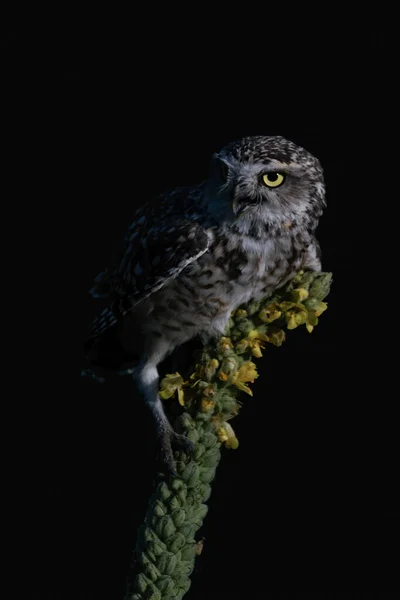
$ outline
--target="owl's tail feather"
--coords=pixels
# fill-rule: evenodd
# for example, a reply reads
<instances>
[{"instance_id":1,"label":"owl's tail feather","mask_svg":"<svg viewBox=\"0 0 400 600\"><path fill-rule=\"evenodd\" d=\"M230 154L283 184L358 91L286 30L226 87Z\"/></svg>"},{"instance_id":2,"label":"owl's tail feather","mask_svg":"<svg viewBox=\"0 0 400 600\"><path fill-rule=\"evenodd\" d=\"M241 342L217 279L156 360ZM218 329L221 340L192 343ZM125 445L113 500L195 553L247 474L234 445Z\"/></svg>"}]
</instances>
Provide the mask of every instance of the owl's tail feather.
<instances>
[{"instance_id":1,"label":"owl's tail feather","mask_svg":"<svg viewBox=\"0 0 400 600\"><path fill-rule=\"evenodd\" d=\"M89 338L97 338L100 336L117 323L118 319L115 313L113 304L103 310L98 316L94 318L90 329Z\"/></svg>"}]
</instances>

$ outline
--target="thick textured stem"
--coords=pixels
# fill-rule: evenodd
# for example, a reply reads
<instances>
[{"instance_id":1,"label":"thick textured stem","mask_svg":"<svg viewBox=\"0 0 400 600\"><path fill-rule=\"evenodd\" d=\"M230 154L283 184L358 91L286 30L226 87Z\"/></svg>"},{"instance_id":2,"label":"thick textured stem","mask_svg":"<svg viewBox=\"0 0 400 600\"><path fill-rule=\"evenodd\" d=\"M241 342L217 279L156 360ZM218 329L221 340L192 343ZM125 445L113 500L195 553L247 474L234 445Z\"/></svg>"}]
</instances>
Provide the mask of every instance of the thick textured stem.
<instances>
[{"instance_id":1,"label":"thick textured stem","mask_svg":"<svg viewBox=\"0 0 400 600\"><path fill-rule=\"evenodd\" d=\"M310 333L317 324L319 316L328 306L322 301L329 293L332 277L330 273L301 272L294 280L273 297L241 307L233 313L224 336L217 341L199 350L190 373L185 379L178 373L167 375L161 382L160 395L163 399L176 398L184 411L175 421L175 429L184 434L196 444L194 455L190 457L183 452L175 452L177 471L180 478L159 474L155 492L150 499L145 521L139 530L134 560L127 581L125 600L180 600L188 590L196 556L201 550L201 542L196 542L196 535L202 525L208 509L206 503L211 494L211 484L221 457L221 443L230 448L238 448L238 441L228 421L237 415L241 405L236 398L240 391L253 395L249 386L259 374L252 358L260 358L267 342L280 347L286 336L285 332L304 324Z\"/></svg>"}]
</instances>

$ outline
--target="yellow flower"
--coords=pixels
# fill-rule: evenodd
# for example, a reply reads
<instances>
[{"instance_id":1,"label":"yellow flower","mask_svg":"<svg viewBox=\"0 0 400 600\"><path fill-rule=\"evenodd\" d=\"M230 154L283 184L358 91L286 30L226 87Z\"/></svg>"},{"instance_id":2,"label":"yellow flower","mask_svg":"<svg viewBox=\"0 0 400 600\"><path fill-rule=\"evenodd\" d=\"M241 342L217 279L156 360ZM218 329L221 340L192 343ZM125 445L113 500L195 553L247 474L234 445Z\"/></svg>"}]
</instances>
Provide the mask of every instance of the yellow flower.
<instances>
[{"instance_id":1,"label":"yellow flower","mask_svg":"<svg viewBox=\"0 0 400 600\"><path fill-rule=\"evenodd\" d=\"M180 405L184 406L185 402L184 401L184 393L183 389L178 389L178 400Z\"/></svg>"},{"instance_id":2,"label":"yellow flower","mask_svg":"<svg viewBox=\"0 0 400 600\"><path fill-rule=\"evenodd\" d=\"M259 377L259 375L257 372L257 368L255 364L251 361L245 361L241 366L238 371L237 376L238 380L244 382L248 381L253 383L255 379Z\"/></svg>"},{"instance_id":3,"label":"yellow flower","mask_svg":"<svg viewBox=\"0 0 400 600\"><path fill-rule=\"evenodd\" d=\"M296 292L303 294L304 304L300 303L286 301L281 303L280 306L285 314L287 326L289 330L297 328L300 325L305 324L308 331L311 333L318 322L318 318L327 308L327 303L318 300L314 298L310 298L304 296L305 291L304 288L297 288ZM304 289L304 293L300 291Z\"/></svg>"},{"instance_id":4,"label":"yellow flower","mask_svg":"<svg viewBox=\"0 0 400 600\"><path fill-rule=\"evenodd\" d=\"M307 330L311 333L316 325L318 324L318 318L327 308L327 303L322 302L317 300L317 303L314 303L314 310L308 310L307 315L307 321L306 326Z\"/></svg>"},{"instance_id":5,"label":"yellow flower","mask_svg":"<svg viewBox=\"0 0 400 600\"><path fill-rule=\"evenodd\" d=\"M276 304L273 303L266 306L260 311L259 315L258 315L261 320L267 323L270 323L276 320L281 317L282 312Z\"/></svg>"},{"instance_id":6,"label":"yellow flower","mask_svg":"<svg viewBox=\"0 0 400 600\"><path fill-rule=\"evenodd\" d=\"M219 441L222 443L226 442L228 440L228 436L227 432L224 427L221 426L219 430L218 428L217 434Z\"/></svg>"},{"instance_id":7,"label":"yellow flower","mask_svg":"<svg viewBox=\"0 0 400 600\"><path fill-rule=\"evenodd\" d=\"M238 355L243 354L248 348L250 344L250 342L246 339L241 339L235 346L235 350Z\"/></svg>"},{"instance_id":8,"label":"yellow flower","mask_svg":"<svg viewBox=\"0 0 400 600\"><path fill-rule=\"evenodd\" d=\"M178 390L178 398L179 402L183 407L184 403L184 392L182 388L188 382L185 382L180 374L177 372L174 374L167 374L161 381L159 394L160 398L165 399L170 399Z\"/></svg>"},{"instance_id":9,"label":"yellow flower","mask_svg":"<svg viewBox=\"0 0 400 600\"><path fill-rule=\"evenodd\" d=\"M214 403L209 398L205 397L204 396L201 400L201 408L202 412L209 412L214 407Z\"/></svg>"},{"instance_id":10,"label":"yellow flower","mask_svg":"<svg viewBox=\"0 0 400 600\"><path fill-rule=\"evenodd\" d=\"M213 378L219 365L219 361L217 359L213 358L208 361L204 367L203 372L203 374L206 380L209 380Z\"/></svg>"},{"instance_id":11,"label":"yellow flower","mask_svg":"<svg viewBox=\"0 0 400 600\"><path fill-rule=\"evenodd\" d=\"M309 294L309 292L304 288L297 288L293 290L291 294L293 301L297 303L302 301L308 298Z\"/></svg>"},{"instance_id":12,"label":"yellow flower","mask_svg":"<svg viewBox=\"0 0 400 600\"><path fill-rule=\"evenodd\" d=\"M191 384L191 387L195 387L199 382L202 379L210 380L214 376L219 365L219 361L214 358L209 360L206 364L196 364L196 369L194 373L190 376L190 380L194 380L194 383Z\"/></svg>"},{"instance_id":13,"label":"yellow flower","mask_svg":"<svg viewBox=\"0 0 400 600\"><path fill-rule=\"evenodd\" d=\"M281 346L284 341L285 341L286 337L285 331L281 329L274 326L270 326L268 329L268 342L278 347Z\"/></svg>"},{"instance_id":14,"label":"yellow flower","mask_svg":"<svg viewBox=\"0 0 400 600\"><path fill-rule=\"evenodd\" d=\"M284 301L280 303L279 306L283 312L285 312L289 310L299 306L299 305L294 302L290 301Z\"/></svg>"},{"instance_id":15,"label":"yellow flower","mask_svg":"<svg viewBox=\"0 0 400 600\"><path fill-rule=\"evenodd\" d=\"M220 442L225 444L226 447L232 449L237 449L239 445L239 442L237 438L233 429L229 423L224 422L217 432L217 435Z\"/></svg>"},{"instance_id":16,"label":"yellow flower","mask_svg":"<svg viewBox=\"0 0 400 600\"><path fill-rule=\"evenodd\" d=\"M297 328L300 325L306 323L308 314L305 309L301 308L296 310L297 309L286 311L285 315L287 323L287 328L290 330Z\"/></svg>"},{"instance_id":17,"label":"yellow flower","mask_svg":"<svg viewBox=\"0 0 400 600\"><path fill-rule=\"evenodd\" d=\"M261 351L261 347L262 349L266 349L265 348L264 344L263 346L260 340L254 340L252 346L252 356L256 357L257 358L261 358L263 355Z\"/></svg>"},{"instance_id":18,"label":"yellow flower","mask_svg":"<svg viewBox=\"0 0 400 600\"><path fill-rule=\"evenodd\" d=\"M235 317L240 318L246 318L247 316L247 311L243 309L237 309L235 312Z\"/></svg>"},{"instance_id":19,"label":"yellow flower","mask_svg":"<svg viewBox=\"0 0 400 600\"><path fill-rule=\"evenodd\" d=\"M261 332L256 329L250 331L247 337L248 340L256 339L264 341L268 341L268 337L265 333ZM261 326L264 327L266 326Z\"/></svg>"},{"instance_id":20,"label":"yellow flower","mask_svg":"<svg viewBox=\"0 0 400 600\"><path fill-rule=\"evenodd\" d=\"M242 354L250 349L253 356L257 358L262 357L262 353L260 348L265 348L261 341L268 341L268 337L264 333L259 331L255 329L249 332L248 336L237 343L235 347L237 354Z\"/></svg>"},{"instance_id":21,"label":"yellow flower","mask_svg":"<svg viewBox=\"0 0 400 600\"><path fill-rule=\"evenodd\" d=\"M234 383L237 388L242 391L246 393L251 396L253 396L253 393L251 389L243 383L239 381L235 381Z\"/></svg>"},{"instance_id":22,"label":"yellow flower","mask_svg":"<svg viewBox=\"0 0 400 600\"><path fill-rule=\"evenodd\" d=\"M226 337L221 337L218 342L217 345L218 350L224 355L226 355L230 353L233 348L233 344L230 338Z\"/></svg>"},{"instance_id":23,"label":"yellow flower","mask_svg":"<svg viewBox=\"0 0 400 600\"><path fill-rule=\"evenodd\" d=\"M308 311L307 316L306 328L310 334L318 323L318 318L315 313L316 312L310 311Z\"/></svg>"},{"instance_id":24,"label":"yellow flower","mask_svg":"<svg viewBox=\"0 0 400 600\"><path fill-rule=\"evenodd\" d=\"M252 396L253 395L252 390L248 386L244 385L247 381L248 382L254 383L254 380L259 377L255 363L246 360L232 378L231 382L239 389L243 391Z\"/></svg>"},{"instance_id":25,"label":"yellow flower","mask_svg":"<svg viewBox=\"0 0 400 600\"><path fill-rule=\"evenodd\" d=\"M263 356L260 348L264 349L266 347L261 343L262 341L267 342L269 337L263 332L259 331L255 329L250 331L247 337L247 342L251 349L253 357L259 358Z\"/></svg>"}]
</instances>

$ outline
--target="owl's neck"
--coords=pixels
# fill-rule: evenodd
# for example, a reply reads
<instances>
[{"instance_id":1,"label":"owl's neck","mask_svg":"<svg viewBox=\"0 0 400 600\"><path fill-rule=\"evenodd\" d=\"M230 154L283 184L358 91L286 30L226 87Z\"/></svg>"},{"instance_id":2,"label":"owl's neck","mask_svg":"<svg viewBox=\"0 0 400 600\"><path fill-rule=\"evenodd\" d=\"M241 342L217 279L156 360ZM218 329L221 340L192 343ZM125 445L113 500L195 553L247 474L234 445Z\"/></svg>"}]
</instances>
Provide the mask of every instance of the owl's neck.
<instances>
[{"instance_id":1,"label":"owl's neck","mask_svg":"<svg viewBox=\"0 0 400 600\"><path fill-rule=\"evenodd\" d=\"M227 225L227 229L237 234L261 240L266 237L282 237L282 238L294 236L300 237L307 239L313 234L316 228L317 222L306 213L299 215L288 214L274 215L267 219L260 219L255 216L248 215L244 215L232 223Z\"/></svg>"}]
</instances>

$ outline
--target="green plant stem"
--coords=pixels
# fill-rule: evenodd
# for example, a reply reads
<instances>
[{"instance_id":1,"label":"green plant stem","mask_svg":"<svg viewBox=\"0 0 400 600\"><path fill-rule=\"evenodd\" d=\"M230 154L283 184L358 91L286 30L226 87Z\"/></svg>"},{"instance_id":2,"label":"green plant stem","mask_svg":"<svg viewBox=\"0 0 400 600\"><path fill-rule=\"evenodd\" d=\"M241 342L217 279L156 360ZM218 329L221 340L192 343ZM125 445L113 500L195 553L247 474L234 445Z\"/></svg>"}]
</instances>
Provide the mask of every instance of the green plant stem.
<instances>
[{"instance_id":1,"label":"green plant stem","mask_svg":"<svg viewBox=\"0 0 400 600\"><path fill-rule=\"evenodd\" d=\"M195 452L191 457L182 452L175 452L176 466L179 478L159 473L155 483L155 492L150 499L144 524L139 528L134 560L127 581L125 600L181 600L190 587L190 577L201 546L196 540L196 535L201 527L208 510L206 503L211 494L211 484L221 457L221 443L230 448L237 448L238 442L229 421L238 414L241 404L237 398L240 391L253 395L249 385L258 375L253 358L260 358L265 344L281 345L286 337L285 331L305 325L310 333L317 324L319 316L328 307L323 301L329 292L333 275L329 273L306 272L299 275L271 298L251 303L233 312L224 336L198 351L191 375L186 382L179 373L165 377L161 384L160 395L164 398L172 398L178 407L176 392L180 395L183 413L174 421L175 429L183 433L195 443Z\"/></svg>"}]
</instances>

